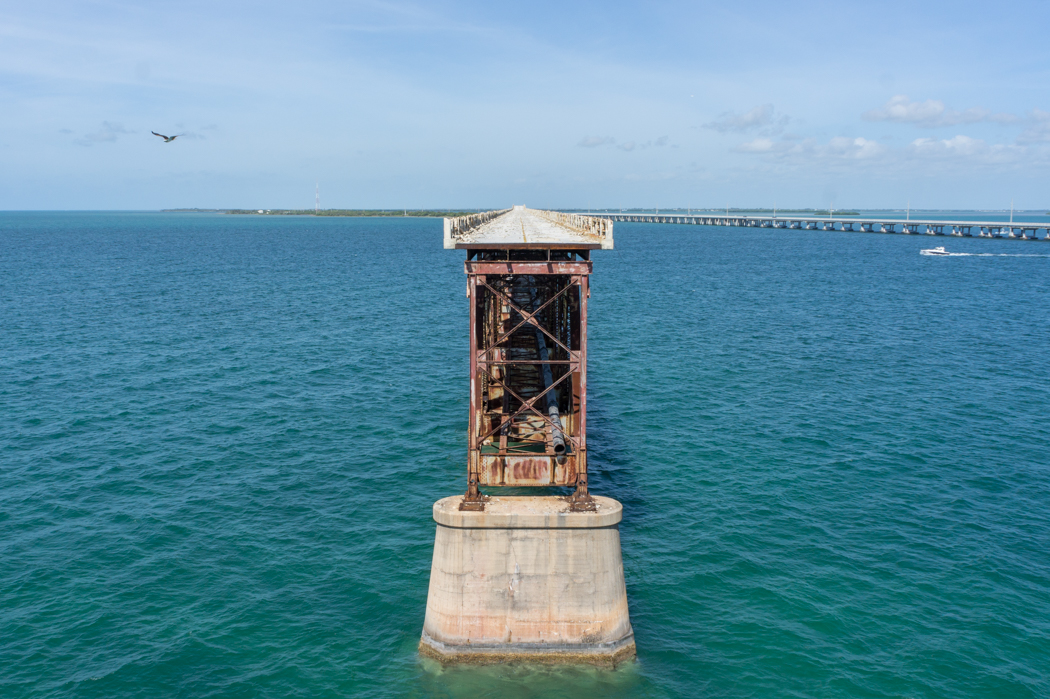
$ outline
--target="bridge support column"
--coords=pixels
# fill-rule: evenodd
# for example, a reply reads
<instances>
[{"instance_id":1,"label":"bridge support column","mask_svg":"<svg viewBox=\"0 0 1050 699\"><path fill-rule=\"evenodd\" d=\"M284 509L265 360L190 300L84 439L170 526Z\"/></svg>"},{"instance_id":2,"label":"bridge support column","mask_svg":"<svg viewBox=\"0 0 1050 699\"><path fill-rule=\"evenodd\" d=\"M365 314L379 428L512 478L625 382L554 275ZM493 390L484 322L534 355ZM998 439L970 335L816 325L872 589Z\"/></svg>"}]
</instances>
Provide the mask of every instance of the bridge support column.
<instances>
[{"instance_id":1,"label":"bridge support column","mask_svg":"<svg viewBox=\"0 0 1050 699\"><path fill-rule=\"evenodd\" d=\"M443 662L488 663L519 661L546 663L587 663L609 667L635 657L634 634L629 620L618 527L623 509L618 501L594 495L595 511L571 512L567 500L557 497L491 496L483 512L459 510L460 496L441 499L433 506L437 529L426 614L419 652Z\"/></svg>"}]
</instances>

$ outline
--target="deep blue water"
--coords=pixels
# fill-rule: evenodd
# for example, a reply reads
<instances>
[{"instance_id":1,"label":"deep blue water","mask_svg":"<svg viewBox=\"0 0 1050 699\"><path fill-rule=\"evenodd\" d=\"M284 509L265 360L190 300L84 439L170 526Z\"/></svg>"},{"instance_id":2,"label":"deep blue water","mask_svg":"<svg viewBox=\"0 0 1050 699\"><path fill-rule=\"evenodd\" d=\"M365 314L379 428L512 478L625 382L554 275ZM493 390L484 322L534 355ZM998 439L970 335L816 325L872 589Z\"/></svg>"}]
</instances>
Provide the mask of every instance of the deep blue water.
<instances>
[{"instance_id":1,"label":"deep blue water","mask_svg":"<svg viewBox=\"0 0 1050 699\"><path fill-rule=\"evenodd\" d=\"M1050 688L1050 242L935 239L953 251L1011 255L937 258L917 254L933 238L833 232L616 224L616 250L596 253L591 303L590 434L593 490L624 502L623 554L639 661L614 672L572 668L493 667L444 670L417 657L432 548L431 502L465 488L466 322L462 253L441 250L440 220L282 218L150 213L1 213L0 241L0 696L7 697L946 697L1047 697Z\"/></svg>"}]
</instances>

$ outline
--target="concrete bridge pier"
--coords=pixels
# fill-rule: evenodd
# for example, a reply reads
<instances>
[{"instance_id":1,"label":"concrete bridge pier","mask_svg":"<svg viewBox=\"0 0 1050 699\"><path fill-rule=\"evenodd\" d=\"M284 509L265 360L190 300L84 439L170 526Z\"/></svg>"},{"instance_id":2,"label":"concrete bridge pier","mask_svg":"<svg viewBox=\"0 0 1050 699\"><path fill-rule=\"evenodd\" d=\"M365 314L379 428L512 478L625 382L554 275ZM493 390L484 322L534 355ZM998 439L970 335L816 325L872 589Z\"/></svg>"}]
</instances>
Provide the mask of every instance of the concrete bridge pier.
<instances>
[{"instance_id":1,"label":"concrete bridge pier","mask_svg":"<svg viewBox=\"0 0 1050 699\"><path fill-rule=\"evenodd\" d=\"M465 250L469 317L470 414L467 431L466 494L439 500L433 507L436 536L420 652L446 663L485 663L513 661L615 665L635 656L634 634L629 620L619 533L622 509L617 501L591 494L588 487L586 420L587 392L587 323L593 250L613 248L612 222L606 218L528 209L518 204L515 208L444 219L444 248ZM495 495L506 488L548 488L552 485L575 488L569 497ZM643 217L650 222L678 223L684 218L654 212Z\"/></svg>"},{"instance_id":2,"label":"concrete bridge pier","mask_svg":"<svg viewBox=\"0 0 1050 699\"><path fill-rule=\"evenodd\" d=\"M635 656L635 640L629 619L618 526L623 511L619 501L594 495L594 511L572 512L565 498L546 496L491 496L483 511L460 511L461 495L438 500L433 509L437 530L424 627L419 651L444 663L494 663L516 661L552 664L575 663L614 666Z\"/></svg>"}]
</instances>

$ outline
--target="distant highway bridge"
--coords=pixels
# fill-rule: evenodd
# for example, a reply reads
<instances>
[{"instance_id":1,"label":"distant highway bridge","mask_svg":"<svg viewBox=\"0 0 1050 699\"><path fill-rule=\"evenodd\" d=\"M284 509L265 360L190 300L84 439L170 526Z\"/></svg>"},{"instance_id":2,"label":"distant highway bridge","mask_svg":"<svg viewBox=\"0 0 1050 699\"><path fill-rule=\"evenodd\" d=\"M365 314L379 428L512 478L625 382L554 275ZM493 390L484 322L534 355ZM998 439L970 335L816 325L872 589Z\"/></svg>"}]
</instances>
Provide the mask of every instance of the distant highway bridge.
<instances>
[{"instance_id":1,"label":"distant highway bridge","mask_svg":"<svg viewBox=\"0 0 1050 699\"><path fill-rule=\"evenodd\" d=\"M877 219L854 216L840 217L757 216L737 214L723 214L597 213L589 212L585 215L620 222L663 223L714 226L728 226L808 230L832 230L919 235L998 238L1050 241L1050 217L1046 223L1020 222L999 222ZM1043 237L1038 236L1039 231L1043 233Z\"/></svg>"}]
</instances>

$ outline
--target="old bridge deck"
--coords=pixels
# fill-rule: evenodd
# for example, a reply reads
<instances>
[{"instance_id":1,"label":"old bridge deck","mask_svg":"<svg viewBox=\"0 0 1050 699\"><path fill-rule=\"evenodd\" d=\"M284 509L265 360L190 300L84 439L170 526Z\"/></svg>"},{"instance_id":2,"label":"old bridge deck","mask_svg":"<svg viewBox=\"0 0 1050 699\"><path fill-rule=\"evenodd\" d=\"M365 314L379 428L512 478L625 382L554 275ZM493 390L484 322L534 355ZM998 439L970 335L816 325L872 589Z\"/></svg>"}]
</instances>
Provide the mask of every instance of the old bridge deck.
<instances>
[{"instance_id":1,"label":"old bridge deck","mask_svg":"<svg viewBox=\"0 0 1050 699\"><path fill-rule=\"evenodd\" d=\"M446 219L444 247L450 249L611 249L613 245L611 222L579 215L529 209L523 206L516 206L508 210L488 212L454 219Z\"/></svg>"}]
</instances>

